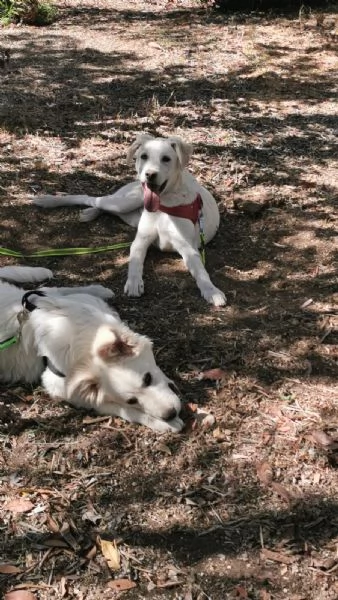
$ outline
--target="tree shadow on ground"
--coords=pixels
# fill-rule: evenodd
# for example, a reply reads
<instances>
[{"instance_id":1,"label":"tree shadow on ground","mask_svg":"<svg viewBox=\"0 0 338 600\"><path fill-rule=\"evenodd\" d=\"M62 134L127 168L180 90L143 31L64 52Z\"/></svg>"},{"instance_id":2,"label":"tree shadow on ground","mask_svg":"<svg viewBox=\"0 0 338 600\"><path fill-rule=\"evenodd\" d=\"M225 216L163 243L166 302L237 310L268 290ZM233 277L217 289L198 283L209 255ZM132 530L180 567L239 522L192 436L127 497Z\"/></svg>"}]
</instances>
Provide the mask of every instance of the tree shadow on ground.
<instances>
[{"instance_id":1,"label":"tree shadow on ground","mask_svg":"<svg viewBox=\"0 0 338 600\"><path fill-rule=\"evenodd\" d=\"M87 257L48 258L42 263L56 272L55 284L85 284L96 280L116 290L119 313L134 329L153 337L158 364L180 385L183 399L213 407L221 440L211 432L158 439L153 433L125 424L85 425L83 413L50 403L37 391L34 417L24 400L3 394L1 432L5 490L11 494L29 493L35 502L48 502L48 510L62 520L73 520L82 550L60 551L52 573L62 576L72 557L73 573L89 566L84 554L98 533L121 537L126 545L141 553L148 548L164 562L173 561L185 570L223 555L224 572L207 572L208 581L220 598L237 584L250 580L256 591L279 570L259 557L261 546L296 557L295 564L310 570L312 557L323 545L331 553L337 533L338 513L331 486L326 496L308 491L299 497L277 500L272 491L258 484L255 464L258 457L276 457L277 480L292 490L308 470L312 478L321 465L325 488L334 471L326 452L313 447L306 437L314 427L335 427L335 397L323 404L319 387L317 404L307 411L306 386L322 384L334 391L337 367L333 351L336 332L324 320L334 315L331 299L335 289L334 250L337 193L331 179L325 183L317 181L317 169L329 169L336 150L335 121L326 104L333 96L333 78L329 68L318 75L314 48L305 56L295 57L294 70L283 72L283 60L298 50L290 45L263 43L261 61L242 66L233 61L231 48L224 48L230 66L196 74L193 69L194 52L204 43L196 34L195 24L229 23L223 16L198 12L188 23L186 12L144 13L68 9L69 23L105 30L108 19L121 35L133 37L133 23L144 22L145 43L182 45L182 55L162 72L143 64L137 52L98 50L78 44L74 37L39 30L33 42L30 31L17 29L9 36L18 43L9 72L1 74L1 125L7 133L1 141L1 245L26 252L48 247L100 245L132 240L135 232L107 214L89 225L78 222L78 210L44 212L16 201L16 193L58 192L103 194L133 176L124 163L125 148L140 128L155 134L182 129L201 133L196 140L192 169L216 196L221 212L221 228L207 250L207 268L213 281L228 294L228 308L217 310L207 306L177 257L150 249L145 266L146 295L134 301L123 296L127 251ZM6 561L21 561L24 552L45 552L46 521L33 521L38 530L29 530L31 517L10 518L4 529L12 527L10 539L3 539L1 551ZM257 217L233 207L234 194L264 185L272 189L272 197ZM97 168L75 153L90 141L90 153L100 143L111 147ZM41 163L54 143L67 169ZM277 429L293 409L302 415L291 434ZM223 368L227 377L221 381L203 379L203 373L212 367ZM102 519L96 525L81 518L90 501ZM273 67L261 71L266 54L274 59ZM241 23L229 24L234 36L242 34ZM39 567L39 577L49 577L50 565ZM283 579L269 587L282 595ZM284 104L295 107L298 113L278 110ZM233 563L227 562L237 556L240 561L237 573ZM301 395L292 384L298 381L303 384ZM163 522L151 518L159 509ZM248 568L249 552L255 568Z\"/></svg>"}]
</instances>

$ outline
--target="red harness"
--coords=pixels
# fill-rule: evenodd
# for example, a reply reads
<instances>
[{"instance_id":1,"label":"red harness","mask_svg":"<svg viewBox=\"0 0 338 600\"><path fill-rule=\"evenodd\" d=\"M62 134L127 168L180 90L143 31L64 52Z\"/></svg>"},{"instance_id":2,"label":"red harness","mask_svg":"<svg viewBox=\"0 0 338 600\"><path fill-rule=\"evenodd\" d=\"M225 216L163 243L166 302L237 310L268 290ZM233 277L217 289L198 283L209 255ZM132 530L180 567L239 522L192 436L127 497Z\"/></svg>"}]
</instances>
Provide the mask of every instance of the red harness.
<instances>
[{"instance_id":1,"label":"red harness","mask_svg":"<svg viewBox=\"0 0 338 600\"><path fill-rule=\"evenodd\" d=\"M194 201L186 205L178 205L170 207L164 206L160 201L160 197L154 192L150 190L146 184L143 185L144 197L144 207L149 212L155 212L160 211L173 216L188 219L195 225L197 223L203 203L200 194L197 195Z\"/></svg>"}]
</instances>

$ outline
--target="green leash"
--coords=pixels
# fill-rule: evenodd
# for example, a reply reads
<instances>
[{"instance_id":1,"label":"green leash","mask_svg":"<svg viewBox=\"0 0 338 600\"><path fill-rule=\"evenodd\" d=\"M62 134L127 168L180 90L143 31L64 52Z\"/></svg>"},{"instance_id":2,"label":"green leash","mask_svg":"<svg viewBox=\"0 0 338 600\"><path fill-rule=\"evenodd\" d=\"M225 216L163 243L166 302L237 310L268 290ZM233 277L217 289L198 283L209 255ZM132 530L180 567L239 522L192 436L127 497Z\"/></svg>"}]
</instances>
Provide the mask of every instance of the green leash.
<instances>
[{"instance_id":1,"label":"green leash","mask_svg":"<svg viewBox=\"0 0 338 600\"><path fill-rule=\"evenodd\" d=\"M12 336L12 337L0 343L0 351L4 350L16 343L17 343L18 339L19 339L18 336Z\"/></svg>"},{"instance_id":2,"label":"green leash","mask_svg":"<svg viewBox=\"0 0 338 600\"><path fill-rule=\"evenodd\" d=\"M6 248L0 248L0 255L6 256L10 256L18 258L37 258L46 257L61 256L80 255L93 254L107 251L123 249L130 246L130 242L122 242L116 244L99 247L88 248L84 247L66 248L53 249L49 249L37 251L31 254L26 254Z\"/></svg>"}]
</instances>

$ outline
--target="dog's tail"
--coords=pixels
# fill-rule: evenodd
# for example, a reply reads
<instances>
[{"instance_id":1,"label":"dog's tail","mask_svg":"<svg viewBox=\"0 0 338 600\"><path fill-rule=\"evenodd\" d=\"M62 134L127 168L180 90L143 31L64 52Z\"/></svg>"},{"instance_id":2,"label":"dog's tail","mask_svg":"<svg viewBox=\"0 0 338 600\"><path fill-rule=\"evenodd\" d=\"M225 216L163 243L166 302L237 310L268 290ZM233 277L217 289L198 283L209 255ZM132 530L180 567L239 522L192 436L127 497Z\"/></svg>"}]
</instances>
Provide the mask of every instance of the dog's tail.
<instances>
[{"instance_id":1,"label":"dog's tail","mask_svg":"<svg viewBox=\"0 0 338 600\"><path fill-rule=\"evenodd\" d=\"M53 273L49 269L37 267L29 267L11 266L0 268L0 279L15 283L30 283L41 282L45 280L53 278Z\"/></svg>"},{"instance_id":2,"label":"dog's tail","mask_svg":"<svg viewBox=\"0 0 338 600\"><path fill-rule=\"evenodd\" d=\"M33 204L40 207L48 209L57 208L64 206L73 206L82 205L92 207L96 207L96 198L91 196L83 195L45 195L43 196L37 196L32 199Z\"/></svg>"}]
</instances>

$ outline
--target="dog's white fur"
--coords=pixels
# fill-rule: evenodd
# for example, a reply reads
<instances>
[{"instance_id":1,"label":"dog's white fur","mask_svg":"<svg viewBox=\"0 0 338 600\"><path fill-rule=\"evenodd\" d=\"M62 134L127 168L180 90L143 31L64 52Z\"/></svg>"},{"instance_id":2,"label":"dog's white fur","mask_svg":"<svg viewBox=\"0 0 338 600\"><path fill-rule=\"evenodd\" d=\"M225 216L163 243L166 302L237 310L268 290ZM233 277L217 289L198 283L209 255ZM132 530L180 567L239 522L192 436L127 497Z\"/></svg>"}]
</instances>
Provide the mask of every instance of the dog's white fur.
<instances>
[{"instance_id":1,"label":"dog's white fur","mask_svg":"<svg viewBox=\"0 0 338 600\"><path fill-rule=\"evenodd\" d=\"M4 267L0 271L0 343L20 333L19 341L7 348L0 350L0 381L14 383L19 381L34 383L41 378L43 386L51 397L63 399L78 407L92 408L100 414L119 416L131 422L143 424L158 432L180 431L184 425L178 415L182 406L173 384L156 364L150 340L130 330L120 319L117 313L111 310L103 299L108 299L114 294L99 284L78 288L40 288L46 296L31 295L29 299L36 308L31 312L26 313L27 318L21 322L21 330L17 315L22 312L21 300L25 291L7 281L19 283L39 282L53 276L48 269L24 267ZM47 356L50 365L66 377L61 377L43 364L42 356Z\"/></svg>"},{"instance_id":2,"label":"dog's white fur","mask_svg":"<svg viewBox=\"0 0 338 600\"><path fill-rule=\"evenodd\" d=\"M198 194L202 197L205 243L214 237L219 225L219 211L215 200L208 190L199 184L195 178L185 169L187 165L193 148L179 138L155 138L149 135L140 135L129 149L127 160L135 160L137 180L124 186L114 194L97 198L84 195L68 196L45 196L34 198L33 203L44 208L52 208L61 206L84 205L91 207L82 211L82 221L89 221L96 217L102 209L118 216L129 225L137 228L137 233L131 247L127 282L124 289L127 295L137 297L143 294L144 289L143 278L143 266L148 247L154 243L162 250L178 252L182 257L186 266L195 279L204 299L217 306L223 306L227 301L222 291L214 286L202 262L198 249L200 244L199 225L194 225L190 220L169 215L162 212L149 212L143 209L143 193L142 184L146 184L160 196L161 204L169 207L192 203Z\"/></svg>"}]
</instances>

